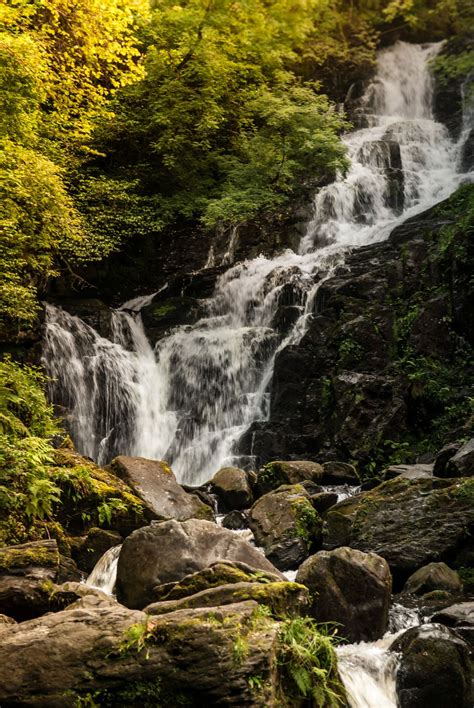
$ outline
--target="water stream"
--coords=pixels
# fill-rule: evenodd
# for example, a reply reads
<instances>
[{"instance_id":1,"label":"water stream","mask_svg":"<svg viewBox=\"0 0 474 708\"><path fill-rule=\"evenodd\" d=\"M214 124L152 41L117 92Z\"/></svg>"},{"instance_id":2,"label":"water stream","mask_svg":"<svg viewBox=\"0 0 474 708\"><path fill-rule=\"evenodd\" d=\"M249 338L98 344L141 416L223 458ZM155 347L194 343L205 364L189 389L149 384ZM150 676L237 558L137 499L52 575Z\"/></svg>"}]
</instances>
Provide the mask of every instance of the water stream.
<instances>
[{"instance_id":1,"label":"water stream","mask_svg":"<svg viewBox=\"0 0 474 708\"><path fill-rule=\"evenodd\" d=\"M433 120L431 105L433 88L428 64L441 45L412 45L400 42L379 54L377 75L362 98L358 117L366 127L347 135L344 139L351 162L349 173L317 193L312 215L297 253L289 250L273 258L260 257L232 266L218 279L213 297L203 303L205 314L195 325L176 327L153 348L147 340L139 312L154 296L136 298L112 313L111 336L106 339L80 319L48 304L43 362L51 379L50 398L66 409L72 436L79 451L103 463L118 453L168 460L181 483L199 484L210 478L223 465L252 463L236 456L237 443L252 422L269 418L269 390L276 351L301 339L311 316L314 299L321 280L330 276L335 266L342 263L347 249L384 240L396 224L447 197L465 177L458 172L461 140L467 137L466 129L459 143L454 143L445 127ZM294 305L300 315L283 335L275 322L281 303ZM238 230L233 229L225 259L230 262Z\"/></svg>"}]
</instances>

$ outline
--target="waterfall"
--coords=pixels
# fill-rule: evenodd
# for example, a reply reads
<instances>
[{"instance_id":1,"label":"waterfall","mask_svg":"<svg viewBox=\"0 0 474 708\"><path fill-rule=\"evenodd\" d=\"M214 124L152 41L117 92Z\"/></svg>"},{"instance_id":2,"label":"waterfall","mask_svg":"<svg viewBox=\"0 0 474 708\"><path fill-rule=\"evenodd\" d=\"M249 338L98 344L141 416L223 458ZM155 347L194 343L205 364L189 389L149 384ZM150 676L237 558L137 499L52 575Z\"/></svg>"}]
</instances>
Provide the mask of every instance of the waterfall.
<instances>
[{"instance_id":1,"label":"waterfall","mask_svg":"<svg viewBox=\"0 0 474 708\"><path fill-rule=\"evenodd\" d=\"M114 593L116 581L118 560L122 546L118 545L107 550L100 558L92 571L86 580L86 584L102 591L110 595Z\"/></svg>"},{"instance_id":2,"label":"waterfall","mask_svg":"<svg viewBox=\"0 0 474 708\"><path fill-rule=\"evenodd\" d=\"M272 259L263 256L233 265L218 279L213 296L203 304L205 314L194 325L178 326L152 348L147 340L140 315L141 300L112 313L110 340L103 337L82 320L48 304L43 362L50 377L50 398L66 410L73 439L79 451L103 463L118 453L167 459L181 482L197 485L207 480L224 464L251 465L252 459L238 458L238 441L252 422L269 418L269 390L276 353L289 344L297 344L309 323L317 290L351 248L383 240L398 223L447 197L466 177L459 173L462 139L455 143L444 126L434 121L431 106L433 89L428 64L441 45L412 45L399 42L379 53L377 73L361 100L357 116L363 127L344 137L351 166L348 173L318 192L307 228L297 253L288 250ZM278 317L281 307L289 305L296 318L284 327ZM225 260L231 263L238 229L233 230ZM213 251L209 257L209 266L215 259Z\"/></svg>"}]
</instances>

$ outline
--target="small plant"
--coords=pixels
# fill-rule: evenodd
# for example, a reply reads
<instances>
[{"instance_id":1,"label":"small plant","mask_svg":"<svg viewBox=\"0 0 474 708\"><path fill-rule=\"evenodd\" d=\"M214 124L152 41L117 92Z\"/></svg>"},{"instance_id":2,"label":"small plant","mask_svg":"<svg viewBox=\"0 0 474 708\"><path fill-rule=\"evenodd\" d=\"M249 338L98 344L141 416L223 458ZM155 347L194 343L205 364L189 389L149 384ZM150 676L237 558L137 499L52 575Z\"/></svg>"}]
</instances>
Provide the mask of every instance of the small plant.
<instances>
[{"instance_id":1,"label":"small plant","mask_svg":"<svg viewBox=\"0 0 474 708\"><path fill-rule=\"evenodd\" d=\"M127 512L127 507L121 499L117 498L110 498L101 503L97 508L99 524L102 526L107 525L111 525L113 516L115 513L122 514Z\"/></svg>"},{"instance_id":2,"label":"small plant","mask_svg":"<svg viewBox=\"0 0 474 708\"><path fill-rule=\"evenodd\" d=\"M141 653L144 649L146 652L145 656L148 660L149 654L149 650L146 643L154 636L149 626L147 621L144 622L131 625L125 632L122 640L120 643L118 650L119 655L123 656L132 653Z\"/></svg>"},{"instance_id":3,"label":"small plant","mask_svg":"<svg viewBox=\"0 0 474 708\"><path fill-rule=\"evenodd\" d=\"M240 666L249 653L249 645L247 639L243 637L240 633L235 640L233 646L233 660L236 665Z\"/></svg>"}]
</instances>

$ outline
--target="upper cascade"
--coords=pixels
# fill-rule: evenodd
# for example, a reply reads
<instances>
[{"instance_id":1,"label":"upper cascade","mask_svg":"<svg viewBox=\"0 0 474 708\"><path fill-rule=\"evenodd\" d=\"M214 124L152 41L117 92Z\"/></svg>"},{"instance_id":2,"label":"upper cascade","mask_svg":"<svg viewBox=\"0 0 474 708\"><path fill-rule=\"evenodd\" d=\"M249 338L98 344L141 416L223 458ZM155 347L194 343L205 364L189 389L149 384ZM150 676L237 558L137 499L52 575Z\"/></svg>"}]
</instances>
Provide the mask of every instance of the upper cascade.
<instances>
[{"instance_id":1,"label":"upper cascade","mask_svg":"<svg viewBox=\"0 0 474 708\"><path fill-rule=\"evenodd\" d=\"M224 465L252 463L238 457L238 441L252 423L269 417L269 387L276 353L289 344L297 344L305 332L319 285L344 261L344 254L350 249L384 240L396 225L448 197L467 176L460 173L462 143L467 131L455 143L444 126L432 119L433 87L428 64L442 45L415 45L399 42L378 54L378 71L359 103L357 119L361 127L344 138L351 164L348 172L316 194L312 215L297 253L289 250L271 259L262 256L230 267L218 280L212 297L203 303L204 314L195 324L176 327L153 348L146 337L139 311L149 301L147 297L134 300L113 313L110 340L101 336L82 320L48 304L43 362L50 377L50 399L68 409L71 434L79 451L103 463L120 453L168 460L181 483L201 484ZM290 327L282 330L278 323L278 310L289 298L297 315Z\"/></svg>"}]
</instances>

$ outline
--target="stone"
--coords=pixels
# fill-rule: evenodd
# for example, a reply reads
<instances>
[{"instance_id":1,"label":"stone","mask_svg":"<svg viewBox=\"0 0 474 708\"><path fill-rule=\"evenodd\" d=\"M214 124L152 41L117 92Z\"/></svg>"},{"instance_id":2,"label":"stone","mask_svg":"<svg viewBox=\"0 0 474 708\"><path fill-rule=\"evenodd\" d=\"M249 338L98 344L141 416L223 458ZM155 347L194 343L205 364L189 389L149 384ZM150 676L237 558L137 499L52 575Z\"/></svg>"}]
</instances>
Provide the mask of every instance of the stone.
<instances>
[{"instance_id":1,"label":"stone","mask_svg":"<svg viewBox=\"0 0 474 708\"><path fill-rule=\"evenodd\" d=\"M196 572L186 576L179 581L165 584L158 586L153 589L154 598L158 601L180 599L211 588L234 583L275 583L282 579L280 575L272 572L257 570L242 562L218 561Z\"/></svg>"},{"instance_id":2,"label":"stone","mask_svg":"<svg viewBox=\"0 0 474 708\"><path fill-rule=\"evenodd\" d=\"M405 479L423 479L433 477L433 464L415 464L411 465L405 464L400 464L398 465L393 465L385 469L382 473L383 479L386 480L393 479L397 477Z\"/></svg>"},{"instance_id":3,"label":"stone","mask_svg":"<svg viewBox=\"0 0 474 708\"><path fill-rule=\"evenodd\" d=\"M283 485L291 485L300 483L306 481L319 482L322 480L324 472L323 467L318 463L310 461L281 461L277 460L266 464L263 468L258 471L257 478L257 488L260 495L274 490Z\"/></svg>"},{"instance_id":4,"label":"stone","mask_svg":"<svg viewBox=\"0 0 474 708\"><path fill-rule=\"evenodd\" d=\"M250 509L248 517L249 525L254 534L257 546L263 547L266 556L279 570L290 570L296 568L308 556L312 549L316 548L320 545L322 530L322 520L312 505L308 494L302 485L283 485L276 490L263 495Z\"/></svg>"},{"instance_id":5,"label":"stone","mask_svg":"<svg viewBox=\"0 0 474 708\"><path fill-rule=\"evenodd\" d=\"M470 477L474 476L474 438L472 438L463 445L447 462L446 469L447 476L454 477Z\"/></svg>"},{"instance_id":6,"label":"stone","mask_svg":"<svg viewBox=\"0 0 474 708\"><path fill-rule=\"evenodd\" d=\"M230 531L219 527L209 521L192 519L182 522L172 520L154 523L150 526L140 528L125 539L118 562L116 591L118 600L130 608L141 609L155 600L153 590L156 586L179 581L187 575L203 569L217 561L226 560L243 562L255 569L276 574L283 579L274 566L256 549L249 543Z\"/></svg>"},{"instance_id":7,"label":"stone","mask_svg":"<svg viewBox=\"0 0 474 708\"><path fill-rule=\"evenodd\" d=\"M321 515L338 502L338 494L333 492L322 492L309 496L312 505L316 511Z\"/></svg>"},{"instance_id":8,"label":"stone","mask_svg":"<svg viewBox=\"0 0 474 708\"><path fill-rule=\"evenodd\" d=\"M17 621L13 618L3 614L0 614L0 631L1 631L13 625L17 625Z\"/></svg>"},{"instance_id":9,"label":"stone","mask_svg":"<svg viewBox=\"0 0 474 708\"><path fill-rule=\"evenodd\" d=\"M459 480L434 478L414 480L397 478L379 485L372 490L342 501L327 512L324 539L324 547L330 549L340 546L349 546L367 552L373 550L387 560L393 573L405 581L408 575L429 562L453 560L471 545L470 529L474 521L474 483L473 479Z\"/></svg>"},{"instance_id":10,"label":"stone","mask_svg":"<svg viewBox=\"0 0 474 708\"><path fill-rule=\"evenodd\" d=\"M42 540L14 546L0 548L0 612L12 617L19 622L39 616L51 610L50 601L50 592L56 582L62 582L69 579L78 580L80 575L73 561L59 554L56 540Z\"/></svg>"},{"instance_id":11,"label":"stone","mask_svg":"<svg viewBox=\"0 0 474 708\"><path fill-rule=\"evenodd\" d=\"M391 650L401 653L401 657L396 679L398 703L400 708L445 708L450 705L459 708L471 708L471 673L468 647L463 641L447 628L437 623L409 629L390 646Z\"/></svg>"},{"instance_id":12,"label":"stone","mask_svg":"<svg viewBox=\"0 0 474 708\"><path fill-rule=\"evenodd\" d=\"M121 535L116 532L98 528L91 528L86 537L82 538L73 553L74 558L79 568L88 573L92 571L98 561L108 549L121 544L123 540Z\"/></svg>"},{"instance_id":13,"label":"stone","mask_svg":"<svg viewBox=\"0 0 474 708\"><path fill-rule=\"evenodd\" d=\"M69 609L18 625L0 634L0 705L28 705L67 708L79 702L80 697L92 695L97 705L141 705L145 694L152 705L221 705L231 703L236 706L263 707L277 704L277 693L282 669L277 660L279 624L267 617L260 619L257 613L258 603L250 601L219 607L182 610L155 617L117 605ZM248 680L250 675L263 677L259 690ZM140 641L144 642L145 650L141 651Z\"/></svg>"},{"instance_id":14,"label":"stone","mask_svg":"<svg viewBox=\"0 0 474 708\"><path fill-rule=\"evenodd\" d=\"M320 623L333 622L340 624L339 634L351 642L373 641L381 637L386 632L388 624L388 612L391 598L392 580L388 564L384 559L374 553L366 553L345 547L332 551L320 551L303 562L296 575L296 582L306 586L310 591L312 599L310 614Z\"/></svg>"},{"instance_id":15,"label":"stone","mask_svg":"<svg viewBox=\"0 0 474 708\"><path fill-rule=\"evenodd\" d=\"M131 488L144 502L147 508L154 518L162 520L175 519L182 521L192 518L198 518L212 520L214 516L212 509L201 501L197 496L186 492L177 482L173 472L166 463L138 457L119 456L112 461L111 468L114 473L128 484Z\"/></svg>"},{"instance_id":16,"label":"stone","mask_svg":"<svg viewBox=\"0 0 474 708\"><path fill-rule=\"evenodd\" d=\"M144 610L147 614L160 615L182 609L201 607L215 607L248 600L252 600L268 608L274 617L285 619L289 617L301 616L309 608L309 592L307 588L294 582L239 582L207 589L180 599L161 601L148 605Z\"/></svg>"},{"instance_id":17,"label":"stone","mask_svg":"<svg viewBox=\"0 0 474 708\"><path fill-rule=\"evenodd\" d=\"M455 604L442 609L434 614L431 619L432 622L438 623L453 629L470 647L471 653L474 652L474 601L468 601Z\"/></svg>"},{"instance_id":18,"label":"stone","mask_svg":"<svg viewBox=\"0 0 474 708\"><path fill-rule=\"evenodd\" d=\"M213 491L218 497L220 503L219 506L224 510L239 510L249 508L253 500L253 496L247 473L243 470L233 467L228 467L220 470L216 473L211 481L211 487Z\"/></svg>"},{"instance_id":19,"label":"stone","mask_svg":"<svg viewBox=\"0 0 474 708\"><path fill-rule=\"evenodd\" d=\"M232 530L244 530L248 528L248 519L246 514L240 511L232 511L223 518L222 523L222 527Z\"/></svg>"},{"instance_id":20,"label":"stone","mask_svg":"<svg viewBox=\"0 0 474 708\"><path fill-rule=\"evenodd\" d=\"M333 461L323 463L323 467L324 475L322 480L324 484L348 484L359 485L360 481L355 468L352 464L334 461Z\"/></svg>"},{"instance_id":21,"label":"stone","mask_svg":"<svg viewBox=\"0 0 474 708\"><path fill-rule=\"evenodd\" d=\"M443 447L437 454L435 459L433 472L434 476L445 477L449 477L449 474L445 473L447 464L450 459L456 454L462 445L462 442L456 441L448 444Z\"/></svg>"},{"instance_id":22,"label":"stone","mask_svg":"<svg viewBox=\"0 0 474 708\"><path fill-rule=\"evenodd\" d=\"M408 594L421 595L435 591L445 591L449 593L459 593L462 589L462 584L458 573L442 562L433 562L419 569L409 577L403 588L403 592Z\"/></svg>"}]
</instances>

